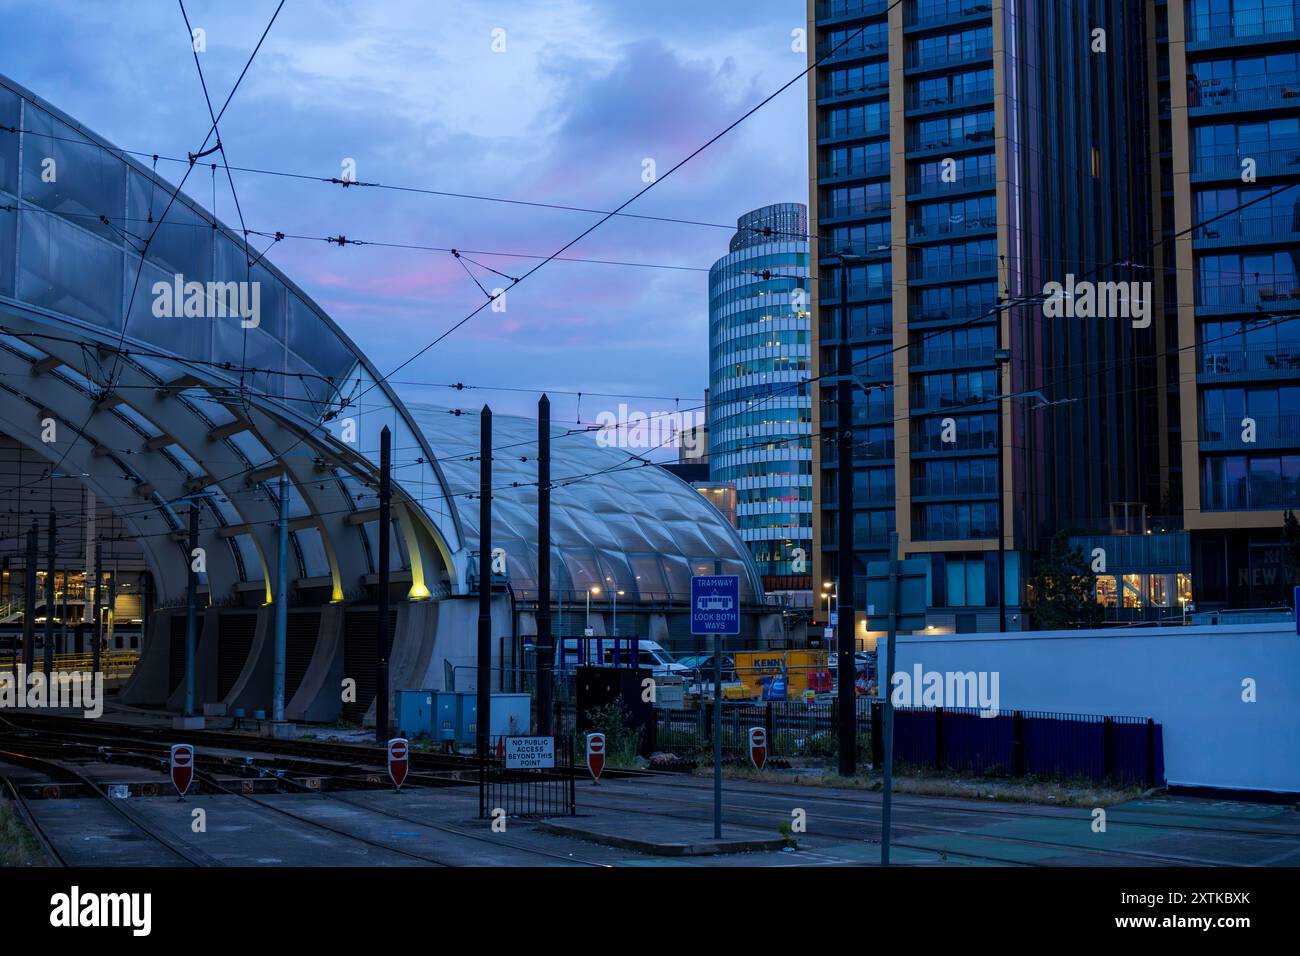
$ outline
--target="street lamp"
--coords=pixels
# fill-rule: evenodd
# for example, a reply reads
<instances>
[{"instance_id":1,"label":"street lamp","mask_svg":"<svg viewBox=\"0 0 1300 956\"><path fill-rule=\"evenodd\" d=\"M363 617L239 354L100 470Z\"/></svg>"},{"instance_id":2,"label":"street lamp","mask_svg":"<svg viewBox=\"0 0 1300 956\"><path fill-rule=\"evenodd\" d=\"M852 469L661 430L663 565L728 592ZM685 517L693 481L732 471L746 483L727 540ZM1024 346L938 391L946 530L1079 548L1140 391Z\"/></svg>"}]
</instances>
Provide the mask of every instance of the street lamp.
<instances>
[{"instance_id":1,"label":"street lamp","mask_svg":"<svg viewBox=\"0 0 1300 956\"><path fill-rule=\"evenodd\" d=\"M591 598L593 593L598 595L602 592L599 586L594 586L587 589L586 594L586 621L584 629L584 638L582 644L581 658L584 665L586 664L588 651L588 640L591 636L590 613ZM600 659L602 649L602 643L598 641L597 648L598 666L602 663Z\"/></svg>"}]
</instances>

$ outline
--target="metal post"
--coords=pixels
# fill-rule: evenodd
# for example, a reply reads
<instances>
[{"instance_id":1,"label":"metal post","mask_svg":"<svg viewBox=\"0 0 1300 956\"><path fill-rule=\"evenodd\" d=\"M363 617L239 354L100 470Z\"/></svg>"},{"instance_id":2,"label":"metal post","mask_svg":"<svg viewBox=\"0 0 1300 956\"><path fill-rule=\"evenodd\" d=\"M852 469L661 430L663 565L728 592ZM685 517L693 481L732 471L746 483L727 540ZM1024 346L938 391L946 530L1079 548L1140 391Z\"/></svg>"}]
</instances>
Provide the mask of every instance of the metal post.
<instances>
[{"instance_id":1,"label":"metal post","mask_svg":"<svg viewBox=\"0 0 1300 956\"><path fill-rule=\"evenodd\" d=\"M481 760L489 756L491 641L491 570L492 538L492 412L486 404L482 409L480 420L480 509L479 532L480 541L478 567L479 605L477 638L476 717L476 751Z\"/></svg>"},{"instance_id":2,"label":"metal post","mask_svg":"<svg viewBox=\"0 0 1300 956\"><path fill-rule=\"evenodd\" d=\"M43 671L48 682L53 669L54 643L55 583L56 542L55 513L51 506L48 515L48 526L47 561L45 585L45 618L43 660Z\"/></svg>"},{"instance_id":3,"label":"metal post","mask_svg":"<svg viewBox=\"0 0 1300 956\"><path fill-rule=\"evenodd\" d=\"M91 603L93 618L92 638L93 646L93 670L96 674L101 671L102 660L101 639L101 619L99 606L100 600L100 584L102 560L102 545L96 541L94 553L94 578ZM142 622L142 629L146 626Z\"/></svg>"},{"instance_id":4,"label":"metal post","mask_svg":"<svg viewBox=\"0 0 1300 956\"><path fill-rule=\"evenodd\" d=\"M554 726L552 679L554 644L551 628L550 535L550 405L548 397L544 393L538 401L538 494L537 623L537 722L538 734L552 736Z\"/></svg>"},{"instance_id":5,"label":"metal post","mask_svg":"<svg viewBox=\"0 0 1300 956\"><path fill-rule=\"evenodd\" d=\"M380 511L378 531L379 550L378 561L376 644L376 741L385 745L390 737L389 646L389 619L391 488L391 431L386 425L380 433L380 464L379 487Z\"/></svg>"},{"instance_id":6,"label":"metal post","mask_svg":"<svg viewBox=\"0 0 1300 956\"><path fill-rule=\"evenodd\" d=\"M25 577L23 642L23 652L22 656L25 674L30 675L34 668L34 636L39 538L38 524L34 520L28 531Z\"/></svg>"},{"instance_id":7,"label":"metal post","mask_svg":"<svg viewBox=\"0 0 1300 956\"><path fill-rule=\"evenodd\" d=\"M195 691L195 672L197 617L197 573L195 569L195 552L198 547L198 525L199 515L197 507L191 501L188 514L187 591L185 646L186 656L185 660L184 683L185 687L183 716L188 717L194 716Z\"/></svg>"},{"instance_id":8,"label":"metal post","mask_svg":"<svg viewBox=\"0 0 1300 956\"><path fill-rule=\"evenodd\" d=\"M1004 480L1003 467L1004 463L1003 446L1004 438L1003 411L1010 389L1010 382L1003 379L1003 371L1009 359L1009 353L1004 348L1002 340L1002 319L1003 311L998 309L995 330L997 346L995 353L997 372L997 387L998 402L996 416L997 465L996 469L998 560L998 591L999 631L1005 633L1007 629L1005 565Z\"/></svg>"},{"instance_id":9,"label":"metal post","mask_svg":"<svg viewBox=\"0 0 1300 956\"><path fill-rule=\"evenodd\" d=\"M852 406L853 392L852 361L849 339L848 309L842 309L841 342L838 356L840 377L837 394L838 457L838 580L836 589L838 674L838 771L841 776L851 777L856 771L855 644L855 576L853 430Z\"/></svg>"},{"instance_id":10,"label":"metal post","mask_svg":"<svg viewBox=\"0 0 1300 956\"><path fill-rule=\"evenodd\" d=\"M69 606L68 608L70 586L69 577L70 572L66 567L63 573L63 593L60 634L61 634L61 645L65 653L68 651L68 628Z\"/></svg>"},{"instance_id":11,"label":"metal post","mask_svg":"<svg viewBox=\"0 0 1300 956\"><path fill-rule=\"evenodd\" d=\"M713 838L721 841L722 813L722 703L721 676L722 636L715 633L713 642L714 672L715 680L713 718L714 768L714 817ZM721 560L714 560L714 574L719 576L722 572Z\"/></svg>"},{"instance_id":12,"label":"metal post","mask_svg":"<svg viewBox=\"0 0 1300 956\"><path fill-rule=\"evenodd\" d=\"M883 772L881 865L888 865L890 861L890 844L892 800L893 729L892 678L894 672L898 606L899 599L897 550L898 544L898 532L891 532L889 538L889 606L887 638L885 679L881 682L883 705L884 767Z\"/></svg>"},{"instance_id":13,"label":"metal post","mask_svg":"<svg viewBox=\"0 0 1300 956\"><path fill-rule=\"evenodd\" d=\"M289 483L287 470L281 472L279 480L279 518L277 532L277 576L275 598L275 632L273 676L272 720L277 723L285 720L285 667L287 640L288 558Z\"/></svg>"}]
</instances>

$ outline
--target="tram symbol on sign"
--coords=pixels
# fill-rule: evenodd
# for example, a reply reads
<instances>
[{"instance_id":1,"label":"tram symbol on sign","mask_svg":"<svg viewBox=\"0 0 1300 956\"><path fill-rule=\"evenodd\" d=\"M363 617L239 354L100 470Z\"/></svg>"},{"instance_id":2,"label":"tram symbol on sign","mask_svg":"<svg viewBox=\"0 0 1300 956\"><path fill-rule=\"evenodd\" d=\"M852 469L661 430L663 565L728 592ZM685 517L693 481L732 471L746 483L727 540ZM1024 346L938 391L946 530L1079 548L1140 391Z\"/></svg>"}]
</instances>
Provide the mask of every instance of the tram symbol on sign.
<instances>
[{"instance_id":1,"label":"tram symbol on sign","mask_svg":"<svg viewBox=\"0 0 1300 956\"><path fill-rule=\"evenodd\" d=\"M751 762L756 769L762 769L765 763L767 752L767 737L766 730L762 727L754 727L749 730L749 753Z\"/></svg>"},{"instance_id":2,"label":"tram symbol on sign","mask_svg":"<svg viewBox=\"0 0 1300 956\"><path fill-rule=\"evenodd\" d=\"M587 765L593 779L597 781L603 770L605 759L605 735L600 733L592 733L587 735Z\"/></svg>"},{"instance_id":3,"label":"tram symbol on sign","mask_svg":"<svg viewBox=\"0 0 1300 956\"><path fill-rule=\"evenodd\" d=\"M734 605L732 598L727 595L713 594L699 597L696 602L698 610L705 611L726 611L731 609Z\"/></svg>"},{"instance_id":4,"label":"tram symbol on sign","mask_svg":"<svg viewBox=\"0 0 1300 956\"><path fill-rule=\"evenodd\" d=\"M409 766L409 745L406 738L392 738L388 743L388 767L389 775L399 790L407 776Z\"/></svg>"},{"instance_id":5,"label":"tram symbol on sign","mask_svg":"<svg viewBox=\"0 0 1300 956\"><path fill-rule=\"evenodd\" d=\"M171 780L181 799L187 792L193 780L194 764L194 749L192 745L186 744L176 744L171 747L169 763Z\"/></svg>"}]
</instances>

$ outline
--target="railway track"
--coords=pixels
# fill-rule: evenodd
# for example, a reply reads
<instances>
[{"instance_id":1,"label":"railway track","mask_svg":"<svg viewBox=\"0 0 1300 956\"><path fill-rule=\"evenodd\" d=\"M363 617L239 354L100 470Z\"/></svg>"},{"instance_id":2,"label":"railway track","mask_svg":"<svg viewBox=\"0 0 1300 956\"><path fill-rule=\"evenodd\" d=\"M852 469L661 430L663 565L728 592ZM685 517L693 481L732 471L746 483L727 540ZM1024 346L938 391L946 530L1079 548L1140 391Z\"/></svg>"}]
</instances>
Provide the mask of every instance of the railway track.
<instances>
[{"instance_id":1,"label":"railway track","mask_svg":"<svg viewBox=\"0 0 1300 956\"><path fill-rule=\"evenodd\" d=\"M554 852L497 836L488 836L443 823L438 823L349 799L318 789L261 763L232 762L222 758L214 758L196 750L195 779L209 791L247 801L261 809L369 846L422 862L442 866L459 865L443 858L420 853L372 840L353 831L334 826L259 798L240 789L233 789L217 778L216 770L234 771L238 775L261 779L271 779L298 792L352 807L365 813L407 822L463 840L577 866L605 866L609 864L565 853ZM40 734L43 740L17 738L48 752L75 754L78 758L120 762L155 769L162 765L161 752L147 752L125 748L121 744L131 742L114 733L102 731L90 732L45 728L35 732L24 728L22 734ZM340 769L352 769L373 776L377 769L361 765L312 764L308 770L323 777ZM425 781L415 774L406 785L418 789L434 789L447 784L436 777ZM344 778L346 783L365 789L364 781ZM245 741L252 749L260 749L260 741ZM16 740L11 731L0 740ZM103 745L104 740L112 741L112 746Z\"/></svg>"},{"instance_id":2,"label":"railway track","mask_svg":"<svg viewBox=\"0 0 1300 956\"><path fill-rule=\"evenodd\" d=\"M69 764L13 749L7 744L0 744L0 761L39 773L48 780L60 784L70 783L95 798L95 806L108 809L108 815L125 822L130 833L143 837L151 845L165 851L166 856L160 860L157 853L149 854L148 865L197 866L219 865L213 858L186 846L159 832L117 800L112 799L97 783ZM19 786L6 776L5 785L15 798L20 813L52 863L61 866L70 865L71 852L42 822L40 813L34 812L30 802L23 797ZM83 817L82 821L88 828L94 821ZM97 814L102 821L104 815Z\"/></svg>"}]
</instances>

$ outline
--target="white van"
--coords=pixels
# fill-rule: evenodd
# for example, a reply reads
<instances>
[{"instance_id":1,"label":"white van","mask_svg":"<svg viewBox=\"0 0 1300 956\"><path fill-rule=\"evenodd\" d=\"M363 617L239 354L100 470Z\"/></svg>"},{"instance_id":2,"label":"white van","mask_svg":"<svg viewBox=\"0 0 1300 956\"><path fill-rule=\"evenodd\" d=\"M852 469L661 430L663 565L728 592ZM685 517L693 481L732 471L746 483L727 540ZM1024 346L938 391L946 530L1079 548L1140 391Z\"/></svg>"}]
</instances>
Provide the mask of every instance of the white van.
<instances>
[{"instance_id":1,"label":"white van","mask_svg":"<svg viewBox=\"0 0 1300 956\"><path fill-rule=\"evenodd\" d=\"M605 666L630 666L635 642L638 667L649 668L656 677L674 676L689 679L692 673L690 669L676 662L670 653L655 641L646 639L634 641L631 637L598 637L569 638L556 642L554 665L555 670L573 671L581 664L596 665L598 655L604 659L599 662ZM583 644L587 652L583 656Z\"/></svg>"}]
</instances>

